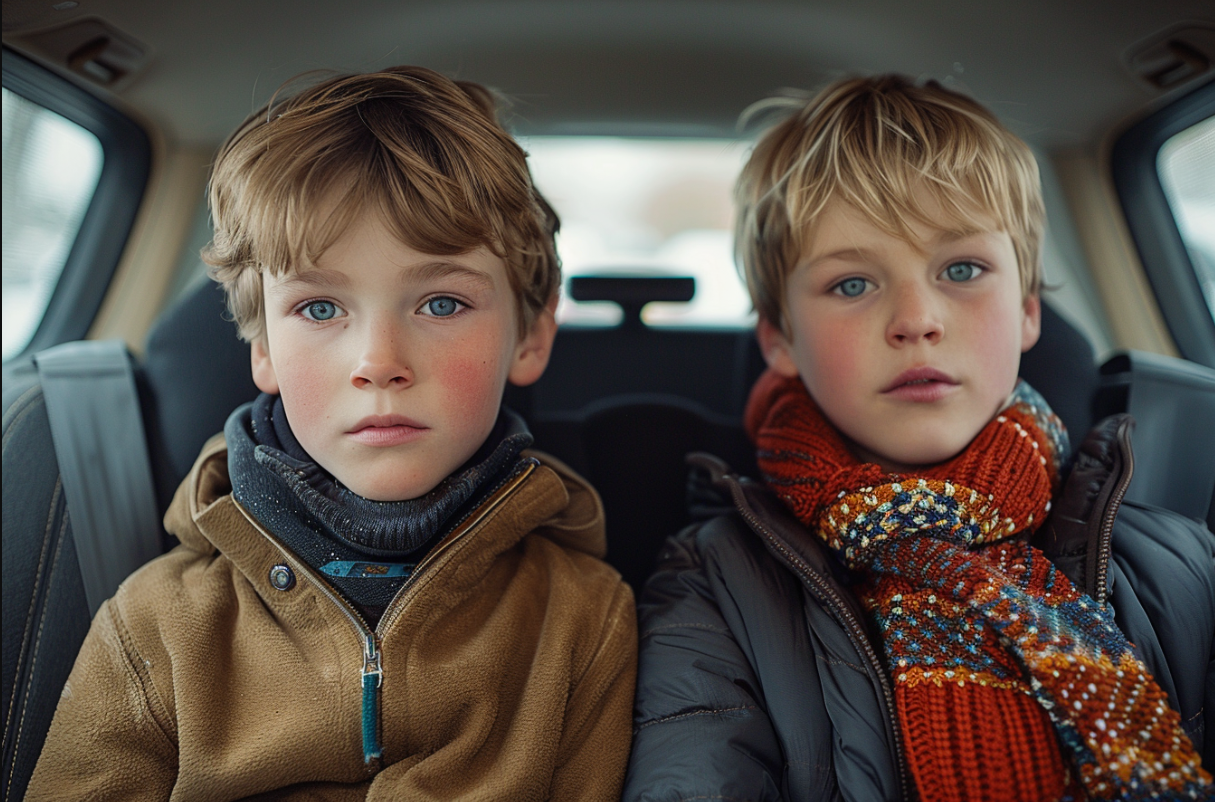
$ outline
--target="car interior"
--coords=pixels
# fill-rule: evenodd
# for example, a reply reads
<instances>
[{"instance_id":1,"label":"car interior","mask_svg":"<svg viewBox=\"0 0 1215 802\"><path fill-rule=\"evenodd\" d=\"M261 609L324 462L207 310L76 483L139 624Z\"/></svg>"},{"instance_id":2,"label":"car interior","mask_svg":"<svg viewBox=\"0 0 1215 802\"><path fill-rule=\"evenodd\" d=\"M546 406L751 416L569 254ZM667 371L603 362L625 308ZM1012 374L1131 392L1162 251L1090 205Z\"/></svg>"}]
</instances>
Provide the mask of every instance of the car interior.
<instances>
[{"instance_id":1,"label":"car interior","mask_svg":"<svg viewBox=\"0 0 1215 802\"><path fill-rule=\"evenodd\" d=\"M506 123L530 154L537 183L564 221L558 244L566 268L556 344L544 378L528 388L508 387L505 402L529 421L536 443L592 481L605 503L609 561L639 593L664 539L691 521L685 455L699 450L720 456L740 474L755 475L754 453L740 425L748 393L764 366L730 242L729 186L759 128L743 111L767 97L812 90L839 76L896 71L965 91L987 105L1033 148L1041 165L1048 220L1042 338L1023 358L1022 373L1064 420L1075 446L1096 420L1121 411L1134 415L1136 473L1126 497L1215 524L1215 12L1198 0L1056 4L807 0L648 0L427 2L261 3L156 4L144 0L4 0L3 589L4 798L22 798L65 680L97 606L137 565L175 545L158 522L202 446L236 406L255 397L248 355L198 254L211 235L204 193L210 161L225 135L286 82L302 74L329 75L410 62L491 86L504 97ZM81 489L73 475L100 464L115 484ZM145 534L138 545L110 541L129 520Z\"/></svg>"}]
</instances>

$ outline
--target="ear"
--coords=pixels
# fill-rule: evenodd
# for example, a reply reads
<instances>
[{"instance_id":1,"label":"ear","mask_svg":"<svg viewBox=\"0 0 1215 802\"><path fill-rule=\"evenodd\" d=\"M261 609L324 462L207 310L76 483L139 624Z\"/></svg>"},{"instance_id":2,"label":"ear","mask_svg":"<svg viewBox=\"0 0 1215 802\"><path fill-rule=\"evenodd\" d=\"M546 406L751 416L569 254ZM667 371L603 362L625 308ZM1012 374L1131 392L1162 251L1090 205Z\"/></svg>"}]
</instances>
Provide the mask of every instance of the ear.
<instances>
[{"instance_id":1,"label":"ear","mask_svg":"<svg viewBox=\"0 0 1215 802\"><path fill-rule=\"evenodd\" d=\"M540 311L532 323L530 330L517 344L508 379L509 383L519 386L526 386L535 382L543 375L548 363L558 326L555 317L558 298L555 294L545 307Z\"/></svg>"},{"instance_id":2,"label":"ear","mask_svg":"<svg viewBox=\"0 0 1215 802\"><path fill-rule=\"evenodd\" d=\"M1023 319L1021 349L1022 353L1026 352L1036 344L1040 336L1041 326L1041 302L1038 293L1033 293L1025 298L1023 305Z\"/></svg>"},{"instance_id":3,"label":"ear","mask_svg":"<svg viewBox=\"0 0 1215 802\"><path fill-rule=\"evenodd\" d=\"M280 392L275 371L268 351L265 334L251 342L251 364L253 380L258 389L268 394L276 394Z\"/></svg>"},{"instance_id":4,"label":"ear","mask_svg":"<svg viewBox=\"0 0 1215 802\"><path fill-rule=\"evenodd\" d=\"M757 323L756 334L762 353L769 367L779 374L788 378L796 377L799 373L795 358L793 347L786 336L780 329L765 318L761 317Z\"/></svg>"}]
</instances>

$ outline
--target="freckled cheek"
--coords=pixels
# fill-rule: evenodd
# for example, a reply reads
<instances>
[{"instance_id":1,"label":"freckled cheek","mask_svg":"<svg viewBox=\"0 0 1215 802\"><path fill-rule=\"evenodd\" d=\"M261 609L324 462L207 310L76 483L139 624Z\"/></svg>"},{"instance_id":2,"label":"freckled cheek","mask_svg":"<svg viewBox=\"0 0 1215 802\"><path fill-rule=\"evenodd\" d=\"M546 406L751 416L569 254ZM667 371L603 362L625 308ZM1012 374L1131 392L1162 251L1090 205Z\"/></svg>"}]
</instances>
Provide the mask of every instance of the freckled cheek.
<instances>
[{"instance_id":1,"label":"freckled cheek","mask_svg":"<svg viewBox=\"0 0 1215 802\"><path fill-rule=\"evenodd\" d=\"M332 416L331 401L349 380L349 375L341 373L336 367L336 363L325 359L317 359L315 355L293 354L281 359L276 371L280 392L288 418L297 437L307 438L310 428L325 421Z\"/></svg>"},{"instance_id":2,"label":"freckled cheek","mask_svg":"<svg viewBox=\"0 0 1215 802\"><path fill-rule=\"evenodd\" d=\"M1020 349L1021 323L1020 311L993 305L992 307L966 317L970 324L966 339L971 345L973 357L977 365L987 373L991 382L997 384L992 389L994 393L1010 392L1017 374L1021 353Z\"/></svg>"},{"instance_id":3,"label":"freckled cheek","mask_svg":"<svg viewBox=\"0 0 1215 802\"><path fill-rule=\"evenodd\" d=\"M429 369L441 384L450 409L463 416L493 413L495 418L500 400L499 392L505 381L506 363L511 356L503 344L509 336L498 330L497 321L492 320L466 332L460 337L444 343L442 348L435 351Z\"/></svg>"},{"instance_id":4,"label":"freckled cheek","mask_svg":"<svg viewBox=\"0 0 1215 802\"><path fill-rule=\"evenodd\" d=\"M800 345L803 356L799 360L804 380L809 383L812 391L821 403L829 403L828 399L848 396L854 391L864 374L864 341L860 334L847 325L826 325L810 327Z\"/></svg>"},{"instance_id":5,"label":"freckled cheek","mask_svg":"<svg viewBox=\"0 0 1215 802\"><path fill-rule=\"evenodd\" d=\"M498 380L496 365L488 365L486 357L470 356L447 359L441 369L443 374L442 380L445 390L445 396L450 408L461 416L476 415L492 405L496 410L498 399L496 395Z\"/></svg>"}]
</instances>

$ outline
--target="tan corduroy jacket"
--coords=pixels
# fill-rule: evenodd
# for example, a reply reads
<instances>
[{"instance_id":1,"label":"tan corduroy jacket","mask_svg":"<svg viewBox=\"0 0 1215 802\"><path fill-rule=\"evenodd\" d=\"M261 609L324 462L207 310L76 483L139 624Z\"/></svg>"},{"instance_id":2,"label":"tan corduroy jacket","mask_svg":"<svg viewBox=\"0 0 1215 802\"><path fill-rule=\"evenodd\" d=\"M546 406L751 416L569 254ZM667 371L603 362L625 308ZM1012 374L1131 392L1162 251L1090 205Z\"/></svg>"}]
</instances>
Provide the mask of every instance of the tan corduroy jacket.
<instances>
[{"instance_id":1,"label":"tan corduroy jacket","mask_svg":"<svg viewBox=\"0 0 1215 802\"><path fill-rule=\"evenodd\" d=\"M241 509L230 494L224 439L209 441L165 519L182 545L134 573L98 613L63 691L27 800L234 800L262 795L272 799L467 800L618 799L629 750L637 649L634 598L617 573L599 559L605 552L602 506L593 490L567 468L546 456L502 488L432 551L386 611L374 633L374 659L367 659L369 631L350 607ZM364 763L364 674L379 696L369 713L383 749L382 759ZM271 568L286 564L298 581L280 591L270 581Z\"/></svg>"}]
</instances>

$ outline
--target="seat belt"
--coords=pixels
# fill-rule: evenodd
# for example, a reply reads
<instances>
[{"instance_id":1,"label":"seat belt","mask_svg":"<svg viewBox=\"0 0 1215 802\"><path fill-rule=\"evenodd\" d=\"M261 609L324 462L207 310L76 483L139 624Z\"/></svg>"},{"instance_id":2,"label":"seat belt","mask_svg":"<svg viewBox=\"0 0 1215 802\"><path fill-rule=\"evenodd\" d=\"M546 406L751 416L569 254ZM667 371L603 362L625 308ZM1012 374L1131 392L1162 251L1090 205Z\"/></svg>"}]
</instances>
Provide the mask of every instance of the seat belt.
<instances>
[{"instance_id":1,"label":"seat belt","mask_svg":"<svg viewBox=\"0 0 1215 802\"><path fill-rule=\"evenodd\" d=\"M120 340L70 342L39 352L35 357L86 596L91 618L130 573L162 552L160 524L133 369L125 344Z\"/></svg>"}]
</instances>

